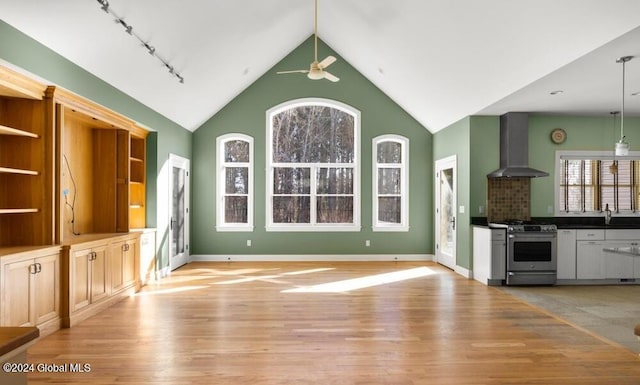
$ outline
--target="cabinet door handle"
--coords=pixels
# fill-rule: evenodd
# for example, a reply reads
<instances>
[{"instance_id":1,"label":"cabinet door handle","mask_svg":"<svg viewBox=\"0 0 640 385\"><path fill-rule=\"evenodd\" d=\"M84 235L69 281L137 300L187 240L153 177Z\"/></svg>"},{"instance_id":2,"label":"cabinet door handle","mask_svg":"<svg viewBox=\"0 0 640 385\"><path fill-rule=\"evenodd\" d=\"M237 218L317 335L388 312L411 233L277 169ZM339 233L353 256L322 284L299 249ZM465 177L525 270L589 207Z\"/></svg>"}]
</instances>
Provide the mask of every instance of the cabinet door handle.
<instances>
[{"instance_id":1,"label":"cabinet door handle","mask_svg":"<svg viewBox=\"0 0 640 385\"><path fill-rule=\"evenodd\" d=\"M42 269L42 267L40 263L36 263L35 266L36 264L36 273L41 273Z\"/></svg>"},{"instance_id":2,"label":"cabinet door handle","mask_svg":"<svg viewBox=\"0 0 640 385\"><path fill-rule=\"evenodd\" d=\"M30 265L29 266L29 273L32 274L36 274L37 272L37 267L35 263Z\"/></svg>"},{"instance_id":3,"label":"cabinet door handle","mask_svg":"<svg viewBox=\"0 0 640 385\"><path fill-rule=\"evenodd\" d=\"M127 243L126 243L122 245L122 251L129 251L130 249L130 245Z\"/></svg>"}]
</instances>

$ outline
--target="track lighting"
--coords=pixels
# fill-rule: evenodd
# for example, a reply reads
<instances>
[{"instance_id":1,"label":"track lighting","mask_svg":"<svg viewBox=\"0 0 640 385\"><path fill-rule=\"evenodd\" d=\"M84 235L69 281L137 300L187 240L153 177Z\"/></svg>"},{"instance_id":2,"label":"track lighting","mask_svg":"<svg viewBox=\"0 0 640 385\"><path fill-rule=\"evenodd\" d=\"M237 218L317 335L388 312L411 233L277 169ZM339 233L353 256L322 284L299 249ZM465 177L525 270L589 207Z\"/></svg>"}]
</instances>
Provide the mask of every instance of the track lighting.
<instances>
[{"instance_id":1,"label":"track lighting","mask_svg":"<svg viewBox=\"0 0 640 385\"><path fill-rule=\"evenodd\" d=\"M176 72L174 67L156 53L156 48L152 46L135 33L133 31L133 26L125 22L123 18L119 16L110 8L108 0L96 0L100 5L102 10L115 18L115 22L122 25L125 29L126 33L136 38L147 51L151 55L155 57L168 69L170 74L178 79L179 83L184 83L184 78L180 74Z\"/></svg>"}]
</instances>

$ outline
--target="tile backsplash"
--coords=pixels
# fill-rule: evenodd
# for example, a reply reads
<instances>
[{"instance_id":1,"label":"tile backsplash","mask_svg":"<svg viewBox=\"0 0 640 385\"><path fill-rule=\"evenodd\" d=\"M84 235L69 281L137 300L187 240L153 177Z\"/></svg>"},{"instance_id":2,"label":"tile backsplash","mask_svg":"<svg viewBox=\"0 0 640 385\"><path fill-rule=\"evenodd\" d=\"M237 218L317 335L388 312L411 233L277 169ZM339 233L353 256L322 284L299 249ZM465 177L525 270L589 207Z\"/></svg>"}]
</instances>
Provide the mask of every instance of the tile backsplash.
<instances>
[{"instance_id":1,"label":"tile backsplash","mask_svg":"<svg viewBox=\"0 0 640 385\"><path fill-rule=\"evenodd\" d=\"M487 189L487 220L490 222L498 222L515 219L522 220L530 220L530 178L488 178Z\"/></svg>"}]
</instances>

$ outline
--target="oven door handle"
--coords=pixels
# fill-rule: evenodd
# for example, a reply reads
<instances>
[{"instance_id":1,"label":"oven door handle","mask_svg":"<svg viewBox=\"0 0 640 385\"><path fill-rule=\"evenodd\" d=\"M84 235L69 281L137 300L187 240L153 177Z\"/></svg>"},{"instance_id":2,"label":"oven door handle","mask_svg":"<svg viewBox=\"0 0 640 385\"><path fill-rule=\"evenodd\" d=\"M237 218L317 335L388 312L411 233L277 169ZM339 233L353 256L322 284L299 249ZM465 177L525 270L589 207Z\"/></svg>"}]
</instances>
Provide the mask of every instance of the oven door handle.
<instances>
[{"instance_id":1,"label":"oven door handle","mask_svg":"<svg viewBox=\"0 0 640 385\"><path fill-rule=\"evenodd\" d=\"M508 274L510 276L514 276L523 274L526 275L554 275L558 274L554 271L533 271L519 272L509 271Z\"/></svg>"}]
</instances>

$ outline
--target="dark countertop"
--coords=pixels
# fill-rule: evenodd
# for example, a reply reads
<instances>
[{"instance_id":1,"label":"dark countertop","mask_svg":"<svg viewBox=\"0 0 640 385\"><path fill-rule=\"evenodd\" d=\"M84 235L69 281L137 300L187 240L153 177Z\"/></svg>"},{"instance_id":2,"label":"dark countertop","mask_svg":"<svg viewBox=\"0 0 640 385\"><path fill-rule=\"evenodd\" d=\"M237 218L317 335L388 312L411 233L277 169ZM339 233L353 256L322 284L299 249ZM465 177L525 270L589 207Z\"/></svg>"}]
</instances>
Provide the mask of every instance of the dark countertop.
<instances>
[{"instance_id":1,"label":"dark countertop","mask_svg":"<svg viewBox=\"0 0 640 385\"><path fill-rule=\"evenodd\" d=\"M530 219L534 222L545 223L553 223L560 229L640 229L640 217L614 217L612 219L610 224L606 225L604 222L604 217L533 217ZM487 217L471 217L471 225L480 226L488 226Z\"/></svg>"},{"instance_id":2,"label":"dark countertop","mask_svg":"<svg viewBox=\"0 0 640 385\"><path fill-rule=\"evenodd\" d=\"M39 329L36 327L0 327L0 356L4 355L22 346L39 337Z\"/></svg>"}]
</instances>

